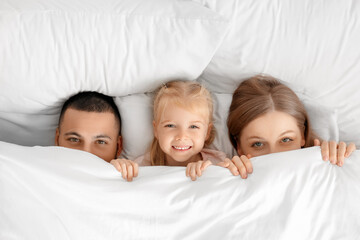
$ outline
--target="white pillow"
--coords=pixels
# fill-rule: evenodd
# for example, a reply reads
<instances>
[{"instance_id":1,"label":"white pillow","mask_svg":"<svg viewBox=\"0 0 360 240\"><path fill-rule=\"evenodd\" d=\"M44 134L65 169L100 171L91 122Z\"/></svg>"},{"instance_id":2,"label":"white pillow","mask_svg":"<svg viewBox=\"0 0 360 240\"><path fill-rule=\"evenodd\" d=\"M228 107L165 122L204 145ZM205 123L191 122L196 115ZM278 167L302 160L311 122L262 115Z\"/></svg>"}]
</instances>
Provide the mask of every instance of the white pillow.
<instances>
[{"instance_id":1,"label":"white pillow","mask_svg":"<svg viewBox=\"0 0 360 240\"><path fill-rule=\"evenodd\" d=\"M354 141L360 148L360 97L359 93L360 83L358 79L360 75L360 20L360 4L353 4L353 0L345 0L341 2L334 0L327 1L325 5L310 0L298 1L229 0L196 0L230 20L231 26L223 42L210 63L200 78L201 82L206 82L211 90L222 93L231 93L241 81L250 76L260 73L266 73L288 82L298 84L312 92L310 102L315 105L319 104L338 112L339 139L347 142Z\"/></svg>"},{"instance_id":2,"label":"white pillow","mask_svg":"<svg viewBox=\"0 0 360 240\"><path fill-rule=\"evenodd\" d=\"M153 138L152 111L152 94L135 94L130 96L120 97L116 98L115 102L119 107L122 123L122 130L123 149L121 157L133 160L137 157L144 154L149 150L151 142Z\"/></svg>"},{"instance_id":3,"label":"white pillow","mask_svg":"<svg viewBox=\"0 0 360 240\"><path fill-rule=\"evenodd\" d=\"M228 23L219 15L198 3L168 0L61 0L57 1L41 0L6 0L0 2L0 67L0 140L29 145L52 145L58 114L63 103L68 97L80 91L89 90L97 91L113 96L124 96L128 94L141 93L154 90L161 82L176 78L193 79L198 77L211 59L224 36Z\"/></svg>"}]
</instances>

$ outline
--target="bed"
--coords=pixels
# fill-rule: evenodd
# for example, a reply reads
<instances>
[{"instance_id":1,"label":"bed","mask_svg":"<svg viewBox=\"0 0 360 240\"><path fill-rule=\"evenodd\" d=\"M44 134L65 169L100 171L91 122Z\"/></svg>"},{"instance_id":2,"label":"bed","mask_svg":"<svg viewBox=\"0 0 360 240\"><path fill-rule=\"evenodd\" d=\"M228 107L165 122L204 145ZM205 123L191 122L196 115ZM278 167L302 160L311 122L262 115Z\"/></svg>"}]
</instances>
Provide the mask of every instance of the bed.
<instances>
[{"instance_id":1,"label":"bed","mask_svg":"<svg viewBox=\"0 0 360 240\"><path fill-rule=\"evenodd\" d=\"M211 148L222 150L230 157L235 154L227 136L226 119L232 93L240 82L250 76L260 73L266 73L278 78L293 89L304 103L316 132L322 139L351 142L360 148L360 98L358 93L360 69L360 3L350 0L306 1L222 0L49 0L0 0L0 239L360 239L360 152L356 149L341 168L322 161L320 149L316 147L262 156L254 159L254 173L245 180L231 175L227 169L210 166L201 178L194 182L185 177L185 170L181 167L141 167L139 176L131 183L124 181L112 166L89 153L53 146L61 104L70 96L80 91L92 90L113 96L121 113L123 144L122 157L132 159L145 153L152 138L151 96L157 86L169 80L182 79L201 82L212 92L215 106L214 116L217 135Z\"/></svg>"}]
</instances>

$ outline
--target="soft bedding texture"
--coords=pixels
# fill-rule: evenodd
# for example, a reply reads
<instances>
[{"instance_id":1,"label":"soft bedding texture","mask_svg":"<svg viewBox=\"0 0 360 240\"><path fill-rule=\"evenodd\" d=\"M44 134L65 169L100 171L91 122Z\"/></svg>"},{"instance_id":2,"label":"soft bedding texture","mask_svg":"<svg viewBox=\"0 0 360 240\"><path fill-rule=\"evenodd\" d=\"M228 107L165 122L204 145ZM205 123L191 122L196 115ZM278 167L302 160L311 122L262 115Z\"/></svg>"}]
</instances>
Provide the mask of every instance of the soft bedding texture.
<instances>
[{"instance_id":1,"label":"soft bedding texture","mask_svg":"<svg viewBox=\"0 0 360 240\"><path fill-rule=\"evenodd\" d=\"M0 142L0 239L136 239L284 239L314 239L318 240L347 239L360 239L360 208L358 202L360 198L360 151L354 152L341 168L322 161L319 147L267 155L253 159L254 173L245 180L231 174L227 169L211 166L205 172L195 183L185 176L185 167L141 167L139 176L132 182L126 182L111 165L96 157L85 152L57 147L26 147Z\"/></svg>"},{"instance_id":2,"label":"soft bedding texture","mask_svg":"<svg viewBox=\"0 0 360 240\"><path fill-rule=\"evenodd\" d=\"M293 1L237 0L193 0L206 6L230 20L230 28L215 55L199 79L213 91L219 93L230 93L243 80L255 74L266 73L290 83L294 90L298 90L308 96L313 105L320 105L333 109L337 109L338 117L339 138L343 141L356 143L357 147L360 147L360 97L359 93L360 85L360 50L359 46L360 38L360 1L344 0L340 2L336 0L316 1L309 0Z\"/></svg>"},{"instance_id":3,"label":"soft bedding texture","mask_svg":"<svg viewBox=\"0 0 360 240\"><path fill-rule=\"evenodd\" d=\"M179 78L189 80L196 79L208 64L225 35L229 21L202 5L189 1L157 0L58 0L1 0L0 8L0 140L25 145L52 145L60 108L66 99L80 91L96 91L113 96L123 96L151 91L166 81Z\"/></svg>"}]
</instances>

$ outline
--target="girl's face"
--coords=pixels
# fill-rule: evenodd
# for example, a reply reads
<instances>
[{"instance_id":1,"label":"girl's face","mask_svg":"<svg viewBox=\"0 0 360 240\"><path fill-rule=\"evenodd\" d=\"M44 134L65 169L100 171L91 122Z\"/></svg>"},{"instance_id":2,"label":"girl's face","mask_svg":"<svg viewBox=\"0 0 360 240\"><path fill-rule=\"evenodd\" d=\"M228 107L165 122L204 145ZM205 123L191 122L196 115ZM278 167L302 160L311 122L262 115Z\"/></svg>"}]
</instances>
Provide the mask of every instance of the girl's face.
<instances>
[{"instance_id":1,"label":"girl's face","mask_svg":"<svg viewBox=\"0 0 360 240\"><path fill-rule=\"evenodd\" d=\"M211 124L209 124L209 117L198 113L189 111L173 104L169 104L165 108L162 115L159 120L159 122L154 122L154 134L157 139L162 150L166 154L166 158L168 165L175 166L185 166L190 162L201 160L199 152L203 149L204 143L209 136L211 128Z\"/></svg>"},{"instance_id":2,"label":"girl's face","mask_svg":"<svg viewBox=\"0 0 360 240\"><path fill-rule=\"evenodd\" d=\"M253 157L271 153L280 152L298 149L305 145L304 133L300 131L295 118L285 112L274 111L265 114L251 121L242 131L240 138L240 142L237 149L239 155L246 155L250 154Z\"/></svg>"}]
</instances>

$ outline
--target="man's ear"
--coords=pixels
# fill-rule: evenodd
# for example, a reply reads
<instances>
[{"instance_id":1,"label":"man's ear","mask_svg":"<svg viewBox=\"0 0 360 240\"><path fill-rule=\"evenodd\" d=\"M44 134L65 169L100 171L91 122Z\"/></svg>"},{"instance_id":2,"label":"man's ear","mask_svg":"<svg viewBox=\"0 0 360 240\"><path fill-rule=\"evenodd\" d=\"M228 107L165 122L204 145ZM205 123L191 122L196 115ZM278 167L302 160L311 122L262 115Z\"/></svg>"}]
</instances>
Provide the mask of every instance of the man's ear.
<instances>
[{"instance_id":1,"label":"man's ear","mask_svg":"<svg viewBox=\"0 0 360 240\"><path fill-rule=\"evenodd\" d=\"M155 121L152 122L153 126L153 133L155 138L159 138L157 137L157 133L156 129L157 125L156 125Z\"/></svg>"},{"instance_id":2,"label":"man's ear","mask_svg":"<svg viewBox=\"0 0 360 240\"><path fill-rule=\"evenodd\" d=\"M123 148L122 143L122 137L120 136L118 136L117 143L117 154L116 152L117 155L115 156L119 157L122 151L122 146Z\"/></svg>"},{"instance_id":3,"label":"man's ear","mask_svg":"<svg viewBox=\"0 0 360 240\"><path fill-rule=\"evenodd\" d=\"M55 146L59 146L59 138L60 132L59 131L59 127L56 128L55 139Z\"/></svg>"}]
</instances>

